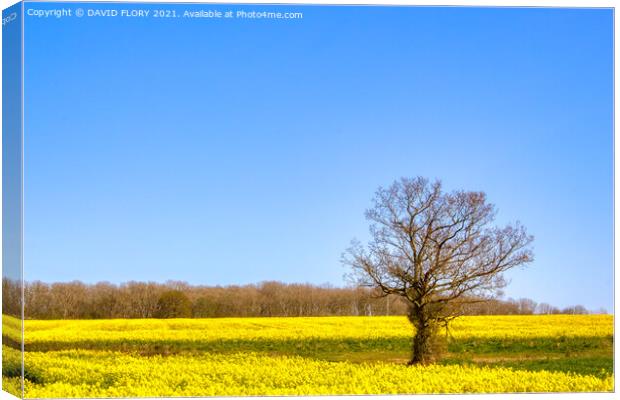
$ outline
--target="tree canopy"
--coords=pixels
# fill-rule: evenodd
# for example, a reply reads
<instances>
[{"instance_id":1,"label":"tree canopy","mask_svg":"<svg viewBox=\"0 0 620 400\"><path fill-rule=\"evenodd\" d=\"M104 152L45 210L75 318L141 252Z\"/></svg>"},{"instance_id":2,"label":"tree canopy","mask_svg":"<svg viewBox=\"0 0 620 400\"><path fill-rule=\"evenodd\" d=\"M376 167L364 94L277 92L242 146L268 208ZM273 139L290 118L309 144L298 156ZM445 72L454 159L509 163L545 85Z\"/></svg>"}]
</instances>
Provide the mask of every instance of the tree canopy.
<instances>
[{"instance_id":1,"label":"tree canopy","mask_svg":"<svg viewBox=\"0 0 620 400\"><path fill-rule=\"evenodd\" d=\"M354 279L361 285L379 288L381 295L399 295L409 304L409 318L416 328L411 363L425 363L433 360L432 341L438 324L445 324L458 313L464 303L490 298L506 285L503 273L512 268L529 263L534 259L530 246L533 238L519 222L501 227L493 225L496 214L495 206L487 202L484 192L458 190L444 193L440 182L418 177L413 179L402 178L386 188L378 188L372 206L365 214L370 226L371 240L365 245L355 240L344 256L344 262L352 267Z\"/></svg>"}]
</instances>

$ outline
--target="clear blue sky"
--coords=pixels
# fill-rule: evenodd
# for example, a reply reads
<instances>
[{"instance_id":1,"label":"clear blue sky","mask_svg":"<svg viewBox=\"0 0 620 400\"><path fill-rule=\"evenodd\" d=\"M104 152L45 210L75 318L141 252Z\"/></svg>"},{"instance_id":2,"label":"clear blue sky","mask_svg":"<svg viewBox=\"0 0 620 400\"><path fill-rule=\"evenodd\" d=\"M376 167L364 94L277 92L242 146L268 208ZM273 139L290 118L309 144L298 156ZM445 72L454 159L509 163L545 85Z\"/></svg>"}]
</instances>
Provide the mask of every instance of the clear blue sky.
<instances>
[{"instance_id":1,"label":"clear blue sky","mask_svg":"<svg viewBox=\"0 0 620 400\"><path fill-rule=\"evenodd\" d=\"M506 296L526 297L560 306L575 304L613 309L612 176L613 58L611 10L529 9L243 6L247 10L302 11L303 20L248 20L89 18L26 18L25 55L25 280L56 281L184 280L196 284L237 284L267 280L344 284L340 257L352 238L367 239L367 224L363 215L376 188L402 176L440 178L447 189L483 190L499 209L498 223L520 220L535 237L535 263L510 273ZM233 6L176 6L169 9L239 9ZM151 5L102 5L98 8L153 9ZM57 4L29 3L26 8L59 8Z\"/></svg>"}]
</instances>

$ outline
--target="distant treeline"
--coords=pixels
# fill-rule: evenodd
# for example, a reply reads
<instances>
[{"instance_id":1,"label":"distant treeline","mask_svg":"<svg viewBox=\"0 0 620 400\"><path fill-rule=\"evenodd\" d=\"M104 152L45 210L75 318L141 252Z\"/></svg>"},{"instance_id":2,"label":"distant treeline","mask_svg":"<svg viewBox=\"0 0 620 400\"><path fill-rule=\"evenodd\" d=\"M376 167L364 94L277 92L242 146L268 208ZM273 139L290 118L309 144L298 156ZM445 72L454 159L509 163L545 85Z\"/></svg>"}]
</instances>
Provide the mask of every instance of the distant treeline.
<instances>
[{"instance_id":1,"label":"distant treeline","mask_svg":"<svg viewBox=\"0 0 620 400\"><path fill-rule=\"evenodd\" d=\"M259 317L394 315L404 315L408 308L398 296L378 297L376 292L368 288L352 287L343 288L326 285L298 284L289 284L278 282L268 282L239 286L197 286L175 281L163 283L143 282L128 282L119 285L105 282L94 284L87 284L77 281L65 283L46 283L36 281L24 283L25 315L26 319L101 319L106 318ZM561 314L588 314L583 305L560 309L545 303L538 304L530 299L524 298L517 300L511 299L505 300L495 299L461 306L460 314L468 315ZM20 287L18 283L3 278L3 314L20 316Z\"/></svg>"}]
</instances>

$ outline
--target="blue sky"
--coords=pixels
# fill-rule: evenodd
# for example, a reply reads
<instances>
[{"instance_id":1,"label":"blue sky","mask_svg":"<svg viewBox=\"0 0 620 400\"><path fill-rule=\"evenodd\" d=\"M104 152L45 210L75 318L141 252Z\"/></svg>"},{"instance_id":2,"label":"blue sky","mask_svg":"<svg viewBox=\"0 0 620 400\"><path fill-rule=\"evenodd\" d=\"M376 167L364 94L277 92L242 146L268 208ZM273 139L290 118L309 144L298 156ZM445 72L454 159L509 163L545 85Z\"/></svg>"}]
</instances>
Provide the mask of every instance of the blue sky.
<instances>
[{"instance_id":1,"label":"blue sky","mask_svg":"<svg viewBox=\"0 0 620 400\"><path fill-rule=\"evenodd\" d=\"M368 238L364 213L376 188L402 176L440 178L446 189L483 190L499 210L497 223L520 220L535 237L535 263L510 273L506 295L564 306L581 303L589 308L613 308L612 178L613 56L611 10L276 6L242 6L252 10L302 11L303 20L245 20L89 18L26 18L25 49L25 279L49 281L185 280L197 284L251 283L266 280L344 284L340 256L353 238ZM103 4L99 8L152 9L151 5ZM169 9L239 9L234 6L175 6ZM28 3L26 8L59 8L54 4Z\"/></svg>"}]
</instances>

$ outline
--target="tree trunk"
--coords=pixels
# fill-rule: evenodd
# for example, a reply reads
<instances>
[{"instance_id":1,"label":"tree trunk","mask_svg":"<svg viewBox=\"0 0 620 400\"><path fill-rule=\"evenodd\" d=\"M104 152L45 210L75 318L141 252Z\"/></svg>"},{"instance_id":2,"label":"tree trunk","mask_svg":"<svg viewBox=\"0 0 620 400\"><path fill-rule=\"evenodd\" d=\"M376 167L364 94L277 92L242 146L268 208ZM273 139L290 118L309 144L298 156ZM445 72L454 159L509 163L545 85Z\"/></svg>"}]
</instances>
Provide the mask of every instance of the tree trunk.
<instances>
[{"instance_id":1,"label":"tree trunk","mask_svg":"<svg viewBox=\"0 0 620 400\"><path fill-rule=\"evenodd\" d=\"M436 333L434 321L433 321L428 309L425 305L418 305L420 302L415 302L410 306L408 318L416 330L413 340L412 347L412 357L408 365L428 364L432 362L436 359L435 349L433 345L434 337Z\"/></svg>"},{"instance_id":2,"label":"tree trunk","mask_svg":"<svg viewBox=\"0 0 620 400\"><path fill-rule=\"evenodd\" d=\"M433 356L432 345L431 346L433 331L429 324L422 322L417 324L416 325L416 333L413 339L412 353L412 357L408 364L408 365L427 364L433 360Z\"/></svg>"}]
</instances>

